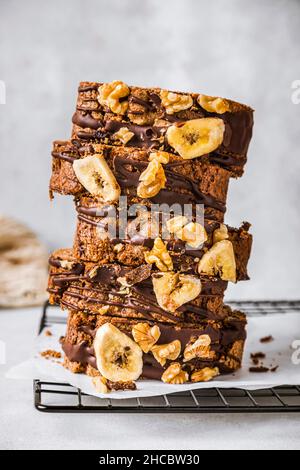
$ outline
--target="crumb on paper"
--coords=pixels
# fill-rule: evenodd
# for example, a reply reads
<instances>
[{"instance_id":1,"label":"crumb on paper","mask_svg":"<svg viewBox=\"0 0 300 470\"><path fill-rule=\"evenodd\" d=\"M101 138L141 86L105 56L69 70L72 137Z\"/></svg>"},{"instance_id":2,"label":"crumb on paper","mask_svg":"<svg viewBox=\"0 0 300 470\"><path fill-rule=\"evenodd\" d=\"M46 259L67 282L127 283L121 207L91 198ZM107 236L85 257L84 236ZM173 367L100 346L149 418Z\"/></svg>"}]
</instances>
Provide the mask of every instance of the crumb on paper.
<instances>
[{"instance_id":1,"label":"crumb on paper","mask_svg":"<svg viewBox=\"0 0 300 470\"><path fill-rule=\"evenodd\" d=\"M53 358L57 359L61 359L62 356L60 352L53 350L49 349L41 352L40 355L46 359L50 359Z\"/></svg>"},{"instance_id":2,"label":"crumb on paper","mask_svg":"<svg viewBox=\"0 0 300 470\"><path fill-rule=\"evenodd\" d=\"M264 373L269 372L270 369L267 367L261 366L257 366L259 367L251 367L249 368L249 372L254 373Z\"/></svg>"},{"instance_id":3,"label":"crumb on paper","mask_svg":"<svg viewBox=\"0 0 300 470\"><path fill-rule=\"evenodd\" d=\"M46 330L45 332L45 336L52 336L52 332L50 330Z\"/></svg>"},{"instance_id":4,"label":"crumb on paper","mask_svg":"<svg viewBox=\"0 0 300 470\"><path fill-rule=\"evenodd\" d=\"M276 372L278 370L279 366L278 365L273 367L269 370L272 372Z\"/></svg>"},{"instance_id":5,"label":"crumb on paper","mask_svg":"<svg viewBox=\"0 0 300 470\"><path fill-rule=\"evenodd\" d=\"M266 355L264 353L260 352L255 352L257 353L252 353L251 352L250 357L254 365L258 365L260 361L266 358Z\"/></svg>"},{"instance_id":6,"label":"crumb on paper","mask_svg":"<svg viewBox=\"0 0 300 470\"><path fill-rule=\"evenodd\" d=\"M274 341L274 339L272 335L270 335L268 336L262 337L260 340L261 343L269 343L273 341Z\"/></svg>"}]
</instances>

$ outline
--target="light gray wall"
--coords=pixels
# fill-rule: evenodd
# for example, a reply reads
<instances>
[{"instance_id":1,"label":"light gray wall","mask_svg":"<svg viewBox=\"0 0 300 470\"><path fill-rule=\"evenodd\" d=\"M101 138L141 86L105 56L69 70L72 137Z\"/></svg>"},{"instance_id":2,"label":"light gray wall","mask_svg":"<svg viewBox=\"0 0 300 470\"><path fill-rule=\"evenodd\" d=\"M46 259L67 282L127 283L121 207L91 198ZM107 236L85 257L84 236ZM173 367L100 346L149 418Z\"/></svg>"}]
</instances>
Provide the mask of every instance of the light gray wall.
<instances>
[{"instance_id":1,"label":"light gray wall","mask_svg":"<svg viewBox=\"0 0 300 470\"><path fill-rule=\"evenodd\" d=\"M299 234L300 230L299 201L300 141L299 137L300 107L291 102L291 83L300 77L300 2L295 0L216 0L207 2L195 0L55 0L44 2L36 0L0 0L0 79L5 81L7 88L7 105L0 105L1 179L0 210L26 221L52 248L71 244L74 227L74 215L70 198L56 198L53 204L49 204L47 187L50 170L51 140L69 138L78 83L82 80L122 80L130 84L151 85L216 94L247 103L255 108L255 133L244 178L231 183L228 203L227 222L236 225L244 219L253 223L254 245L250 267L251 281L230 288L230 298L270 298L299 297Z\"/></svg>"}]
</instances>

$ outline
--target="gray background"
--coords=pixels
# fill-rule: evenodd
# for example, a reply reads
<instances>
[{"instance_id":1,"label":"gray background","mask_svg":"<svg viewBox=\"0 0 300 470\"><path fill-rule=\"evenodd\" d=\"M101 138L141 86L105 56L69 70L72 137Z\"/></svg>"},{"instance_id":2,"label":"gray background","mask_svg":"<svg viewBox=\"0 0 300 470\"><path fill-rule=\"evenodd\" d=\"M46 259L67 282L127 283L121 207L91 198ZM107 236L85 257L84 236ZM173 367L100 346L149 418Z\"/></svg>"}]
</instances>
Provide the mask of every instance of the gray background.
<instances>
[{"instance_id":1,"label":"gray background","mask_svg":"<svg viewBox=\"0 0 300 470\"><path fill-rule=\"evenodd\" d=\"M208 2L193 0L53 0L46 2L35 0L0 0L0 79L5 81L7 88L7 105L0 105L0 137L1 161L0 211L14 216L28 223L51 248L71 245L75 221L71 198L57 197L51 205L48 198L51 140L70 137L71 117L75 104L77 84L81 80L109 81L118 78L130 84L159 86L223 96L247 103L255 108L255 131L244 178L231 182L226 222L237 226L243 219L253 223L254 245L250 267L251 281L231 287L228 296L232 298L278 298L299 296L299 195L299 172L300 168L299 139L300 106L291 102L291 83L300 77L300 2L295 0L284 1L276 0L221 0Z\"/></svg>"}]
</instances>

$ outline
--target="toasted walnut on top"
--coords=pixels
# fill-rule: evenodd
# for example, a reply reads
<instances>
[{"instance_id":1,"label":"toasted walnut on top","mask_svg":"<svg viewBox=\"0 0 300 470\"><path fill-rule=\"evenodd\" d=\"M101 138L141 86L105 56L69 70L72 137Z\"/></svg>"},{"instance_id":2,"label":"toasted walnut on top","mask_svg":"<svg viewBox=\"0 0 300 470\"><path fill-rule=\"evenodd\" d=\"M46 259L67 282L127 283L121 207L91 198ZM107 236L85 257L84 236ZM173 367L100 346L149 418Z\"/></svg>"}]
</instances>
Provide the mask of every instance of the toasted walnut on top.
<instances>
[{"instance_id":1,"label":"toasted walnut on top","mask_svg":"<svg viewBox=\"0 0 300 470\"><path fill-rule=\"evenodd\" d=\"M189 246L193 248L197 248L204 243L207 239L207 234L205 229L202 225L197 222L189 222L188 224L188 219L184 216L175 216L174 218L170 219L166 222L166 226L169 232L172 233L181 240L187 242Z\"/></svg>"},{"instance_id":2,"label":"toasted walnut on top","mask_svg":"<svg viewBox=\"0 0 300 470\"><path fill-rule=\"evenodd\" d=\"M134 325L132 329L132 334L135 341L140 347L144 353L148 353L154 345L158 340L160 336L160 328L156 325L151 326L147 323L139 323Z\"/></svg>"},{"instance_id":3,"label":"toasted walnut on top","mask_svg":"<svg viewBox=\"0 0 300 470\"><path fill-rule=\"evenodd\" d=\"M101 85L98 89L98 99L99 103L103 106L107 106L113 113L122 115L126 113L128 106L128 100L122 100L129 95L130 91L128 86L124 82L120 81L114 81L109 83Z\"/></svg>"},{"instance_id":4,"label":"toasted walnut on top","mask_svg":"<svg viewBox=\"0 0 300 470\"><path fill-rule=\"evenodd\" d=\"M201 284L200 279L194 276L181 274L173 272L165 272L163 273L156 273L152 275L153 289L159 306L166 311L175 312L180 306L193 300L201 293Z\"/></svg>"},{"instance_id":5,"label":"toasted walnut on top","mask_svg":"<svg viewBox=\"0 0 300 470\"><path fill-rule=\"evenodd\" d=\"M218 97L214 97L200 94L197 99L198 102L202 108L209 112L213 112L218 114L222 114L230 110L230 107L228 101L222 98Z\"/></svg>"},{"instance_id":6,"label":"toasted walnut on top","mask_svg":"<svg viewBox=\"0 0 300 470\"><path fill-rule=\"evenodd\" d=\"M127 127L123 127L118 130L118 131L114 133L113 137L114 139L119 141L123 144L125 145L131 140L134 135L134 133L130 131L129 130Z\"/></svg>"},{"instance_id":7,"label":"toasted walnut on top","mask_svg":"<svg viewBox=\"0 0 300 470\"><path fill-rule=\"evenodd\" d=\"M193 100L191 96L189 95L180 94L172 92L165 90L160 91L160 96L162 104L166 109L167 114L173 114L182 110L185 110L190 108L193 104Z\"/></svg>"},{"instance_id":8,"label":"toasted walnut on top","mask_svg":"<svg viewBox=\"0 0 300 470\"><path fill-rule=\"evenodd\" d=\"M156 238L153 247L151 251L144 253L145 261L149 264L155 263L156 267L161 271L172 271L173 265L172 259L167 249L165 244L161 238Z\"/></svg>"},{"instance_id":9,"label":"toasted walnut on top","mask_svg":"<svg viewBox=\"0 0 300 470\"><path fill-rule=\"evenodd\" d=\"M211 380L215 377L219 375L219 370L217 367L213 368L206 367L204 368L199 370L192 373L191 377L191 381L194 382L206 382Z\"/></svg>"},{"instance_id":10,"label":"toasted walnut on top","mask_svg":"<svg viewBox=\"0 0 300 470\"><path fill-rule=\"evenodd\" d=\"M141 174L139 180L140 182L137 188L137 195L142 198L149 198L153 197L158 194L161 189L165 188L167 180L165 174L162 164L156 159L152 159L154 160L150 161L147 167Z\"/></svg>"},{"instance_id":11,"label":"toasted walnut on top","mask_svg":"<svg viewBox=\"0 0 300 470\"><path fill-rule=\"evenodd\" d=\"M173 360L177 359L180 354L181 350L181 344L179 340L175 340L167 344L156 345L151 348L151 352L152 352L156 360L163 366L166 364L167 360Z\"/></svg>"},{"instance_id":12,"label":"toasted walnut on top","mask_svg":"<svg viewBox=\"0 0 300 470\"><path fill-rule=\"evenodd\" d=\"M173 363L166 369L162 375L161 380L166 383L175 384L182 384L188 381L189 377L187 372L183 370L181 364L177 362Z\"/></svg>"},{"instance_id":13,"label":"toasted walnut on top","mask_svg":"<svg viewBox=\"0 0 300 470\"><path fill-rule=\"evenodd\" d=\"M197 358L208 359L213 359L215 355L214 351L211 351L210 347L211 343L211 339L209 335L205 334L203 334L198 337L194 342L190 343L185 347L184 354L184 360L185 362L193 359L197 357Z\"/></svg>"}]
</instances>

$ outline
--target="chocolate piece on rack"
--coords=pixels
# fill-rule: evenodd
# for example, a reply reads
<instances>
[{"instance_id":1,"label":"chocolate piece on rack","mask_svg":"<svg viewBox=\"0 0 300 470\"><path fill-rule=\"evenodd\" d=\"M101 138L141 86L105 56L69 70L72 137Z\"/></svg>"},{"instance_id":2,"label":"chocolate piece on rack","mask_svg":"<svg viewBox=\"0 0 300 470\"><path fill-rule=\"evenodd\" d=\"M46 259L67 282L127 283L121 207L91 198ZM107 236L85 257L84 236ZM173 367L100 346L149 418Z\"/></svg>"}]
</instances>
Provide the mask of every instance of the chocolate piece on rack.
<instances>
[{"instance_id":1,"label":"chocolate piece on rack","mask_svg":"<svg viewBox=\"0 0 300 470\"><path fill-rule=\"evenodd\" d=\"M182 207L186 204L203 204L205 208L205 217L222 221L226 208L226 198L230 173L216 165L212 165L206 161L193 160L183 161L174 155L170 154L169 162L163 166L166 180L166 187L161 189L154 196L146 198L137 196L137 189L142 172L146 170L149 163L149 152L132 148L106 146L102 145L84 144L56 141L54 143L52 155L53 159L52 168L52 174L50 182L50 192L73 195L77 197L88 196L88 192L79 181L73 169L73 162L83 158L98 154L104 155L105 159L121 189L121 194L128 197L128 204L142 204L149 208L153 204L176 204ZM94 195L92 199L104 202L103 199Z\"/></svg>"},{"instance_id":2,"label":"chocolate piece on rack","mask_svg":"<svg viewBox=\"0 0 300 470\"><path fill-rule=\"evenodd\" d=\"M192 323L180 323L174 326L158 322L143 320L142 326L152 328L155 324L159 331L159 337L149 351L143 354L143 378L161 379L163 373L176 361L188 375L190 381L197 378L196 372L201 371L207 373L217 370L221 373L230 373L240 368L242 359L244 342L246 337L245 327L246 323L245 317L241 312L231 311L229 307L225 306L227 318L223 321L203 321L196 325ZM62 344L66 357L65 366L74 372L84 372L92 376L97 369L95 353L93 344L97 329L106 323L110 323L127 335L132 338L138 343L139 338L135 333L135 329L141 329L141 321L130 318L109 317L70 311L68 319L67 332ZM164 347L174 342L179 349L174 359L174 349L168 358L168 353L159 355L160 347ZM200 380L202 374L198 374Z\"/></svg>"},{"instance_id":3,"label":"chocolate piece on rack","mask_svg":"<svg viewBox=\"0 0 300 470\"><path fill-rule=\"evenodd\" d=\"M253 118L253 110L249 107L230 100L208 97L204 95L193 93L171 92L157 88L129 87L121 82L114 82L106 84L94 82L81 82L78 91L78 97L76 109L73 119L73 128L72 137L83 141L109 144L113 145L132 146L147 149L157 149L175 153L179 151L186 158L185 152L191 147L195 150L197 155L202 159L206 146L189 141L190 129L190 123L200 122L200 127L203 127L203 118L207 120L207 125L222 124L222 139L214 146L208 147L205 156L212 164L216 163L231 171L233 176L241 176L247 159L247 151L252 136ZM176 145L178 137L181 146ZM186 137L184 130L187 124Z\"/></svg>"}]
</instances>

